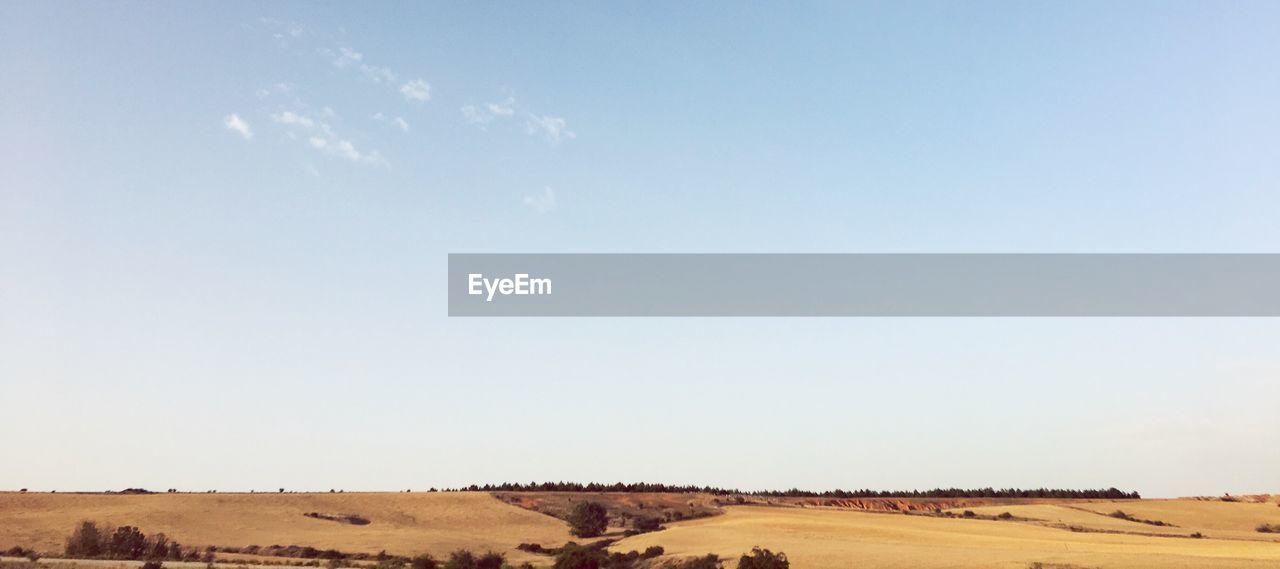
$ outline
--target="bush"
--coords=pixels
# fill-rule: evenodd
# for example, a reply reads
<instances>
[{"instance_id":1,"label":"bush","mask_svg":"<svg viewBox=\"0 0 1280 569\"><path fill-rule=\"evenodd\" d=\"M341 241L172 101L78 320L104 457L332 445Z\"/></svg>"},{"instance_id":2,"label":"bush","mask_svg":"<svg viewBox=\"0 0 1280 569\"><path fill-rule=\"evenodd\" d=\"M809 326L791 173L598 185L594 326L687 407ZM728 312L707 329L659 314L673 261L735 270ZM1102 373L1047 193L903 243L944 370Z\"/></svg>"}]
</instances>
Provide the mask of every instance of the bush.
<instances>
[{"instance_id":1,"label":"bush","mask_svg":"<svg viewBox=\"0 0 1280 569\"><path fill-rule=\"evenodd\" d=\"M1189 537L1195 539L1200 539L1205 538L1203 534L1199 532L1195 532L1189 535Z\"/></svg>"},{"instance_id":2,"label":"bush","mask_svg":"<svg viewBox=\"0 0 1280 569\"><path fill-rule=\"evenodd\" d=\"M785 554L780 552L774 553L767 549L763 549L759 547L754 547L750 554L741 556L737 566L740 569L789 569L790 565Z\"/></svg>"},{"instance_id":3,"label":"bush","mask_svg":"<svg viewBox=\"0 0 1280 569\"><path fill-rule=\"evenodd\" d=\"M410 563L411 569L438 569L439 564L430 554L424 554L413 557Z\"/></svg>"},{"instance_id":4,"label":"bush","mask_svg":"<svg viewBox=\"0 0 1280 569\"><path fill-rule=\"evenodd\" d=\"M141 569L163 569L163 564L159 561L151 560L146 562L142 565Z\"/></svg>"},{"instance_id":5,"label":"bush","mask_svg":"<svg viewBox=\"0 0 1280 569\"><path fill-rule=\"evenodd\" d=\"M1260 533L1280 533L1280 524L1273 525L1271 524L1263 523L1256 527L1256 531Z\"/></svg>"},{"instance_id":6,"label":"bush","mask_svg":"<svg viewBox=\"0 0 1280 569\"><path fill-rule=\"evenodd\" d=\"M577 503L571 513L568 520L571 526L571 534L580 537L595 537L604 533L608 522L608 515L605 507L595 502L586 501Z\"/></svg>"},{"instance_id":7,"label":"bush","mask_svg":"<svg viewBox=\"0 0 1280 569\"><path fill-rule=\"evenodd\" d=\"M554 553L554 551L544 547L537 543L521 543L516 548L516 549L536 554L545 554L549 555Z\"/></svg>"},{"instance_id":8,"label":"bush","mask_svg":"<svg viewBox=\"0 0 1280 569\"><path fill-rule=\"evenodd\" d=\"M500 553L489 551L477 558L476 563L476 569L502 569L505 564L505 556Z\"/></svg>"},{"instance_id":9,"label":"bush","mask_svg":"<svg viewBox=\"0 0 1280 569\"><path fill-rule=\"evenodd\" d=\"M635 517L632 523L634 529L641 532L647 532L660 530L662 521L656 517L645 516Z\"/></svg>"},{"instance_id":10,"label":"bush","mask_svg":"<svg viewBox=\"0 0 1280 569\"><path fill-rule=\"evenodd\" d=\"M444 565L444 569L478 569L477 560L474 554L468 550L460 549L451 553L449 559Z\"/></svg>"},{"instance_id":11,"label":"bush","mask_svg":"<svg viewBox=\"0 0 1280 569\"><path fill-rule=\"evenodd\" d=\"M1009 512L1003 512L996 517L999 519L1004 520L1008 520L1013 518L1014 516Z\"/></svg>"},{"instance_id":12,"label":"bush","mask_svg":"<svg viewBox=\"0 0 1280 569\"><path fill-rule=\"evenodd\" d=\"M379 560L375 566L375 569L404 569L407 563L407 562L404 558L396 557L388 557Z\"/></svg>"},{"instance_id":13,"label":"bush","mask_svg":"<svg viewBox=\"0 0 1280 569\"><path fill-rule=\"evenodd\" d=\"M685 560L671 565L672 569L723 569L723 563L716 554L709 554L703 557L697 557Z\"/></svg>"},{"instance_id":14,"label":"bush","mask_svg":"<svg viewBox=\"0 0 1280 569\"><path fill-rule=\"evenodd\" d=\"M556 557L554 569L602 569L608 565L608 556L605 552L595 548L586 547L570 542L561 547Z\"/></svg>"},{"instance_id":15,"label":"bush","mask_svg":"<svg viewBox=\"0 0 1280 569\"><path fill-rule=\"evenodd\" d=\"M971 518L976 517L976 513L974 511L970 510L964 510L963 514L963 517L967 518Z\"/></svg>"},{"instance_id":16,"label":"bush","mask_svg":"<svg viewBox=\"0 0 1280 569\"><path fill-rule=\"evenodd\" d=\"M82 558L97 557L103 553L103 546L104 539L103 534L92 521L82 521L68 539L65 548L66 555L70 558Z\"/></svg>"},{"instance_id":17,"label":"bush","mask_svg":"<svg viewBox=\"0 0 1280 569\"><path fill-rule=\"evenodd\" d=\"M648 547L642 554L641 557L645 559L649 559L661 556L665 553L664 547L656 545Z\"/></svg>"}]
</instances>

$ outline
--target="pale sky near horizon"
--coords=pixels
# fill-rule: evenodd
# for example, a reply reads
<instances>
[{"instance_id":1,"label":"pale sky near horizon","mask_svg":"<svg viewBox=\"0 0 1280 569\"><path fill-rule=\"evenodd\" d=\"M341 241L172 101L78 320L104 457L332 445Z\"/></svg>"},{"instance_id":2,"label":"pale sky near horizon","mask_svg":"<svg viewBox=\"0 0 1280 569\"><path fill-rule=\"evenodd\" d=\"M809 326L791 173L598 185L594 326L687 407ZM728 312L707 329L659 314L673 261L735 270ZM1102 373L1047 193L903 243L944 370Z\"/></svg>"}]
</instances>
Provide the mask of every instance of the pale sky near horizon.
<instances>
[{"instance_id":1,"label":"pale sky near horizon","mask_svg":"<svg viewBox=\"0 0 1280 569\"><path fill-rule=\"evenodd\" d=\"M0 449L0 489L406 489L531 480L646 481L744 488L1115 487L1160 496L1280 491L1280 321L1273 319L447 319L444 274L449 252L1280 252L1280 4L1263 2L500 3L88 3L20 1L0 6Z\"/></svg>"}]
</instances>

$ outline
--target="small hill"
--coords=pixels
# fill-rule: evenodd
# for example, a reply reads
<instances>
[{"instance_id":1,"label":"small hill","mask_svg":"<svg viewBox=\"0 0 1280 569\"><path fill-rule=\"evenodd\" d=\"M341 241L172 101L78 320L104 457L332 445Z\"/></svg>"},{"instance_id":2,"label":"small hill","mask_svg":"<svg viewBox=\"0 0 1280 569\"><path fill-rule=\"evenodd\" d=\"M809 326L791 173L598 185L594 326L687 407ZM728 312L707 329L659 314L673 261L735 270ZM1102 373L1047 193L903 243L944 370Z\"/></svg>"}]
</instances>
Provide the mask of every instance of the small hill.
<instances>
[{"instance_id":1,"label":"small hill","mask_svg":"<svg viewBox=\"0 0 1280 569\"><path fill-rule=\"evenodd\" d=\"M511 561L537 560L514 547L523 542L560 544L571 539L567 524L554 518L504 503L483 492L451 492L447 493L398 493L180 494L84 494L0 493L0 549L17 545L51 553L62 551L66 537L80 520L91 520L109 526L135 525L147 533L162 532L186 546L300 545L353 553L387 553L409 555L425 552L441 557L456 548L505 552Z\"/></svg>"}]
</instances>

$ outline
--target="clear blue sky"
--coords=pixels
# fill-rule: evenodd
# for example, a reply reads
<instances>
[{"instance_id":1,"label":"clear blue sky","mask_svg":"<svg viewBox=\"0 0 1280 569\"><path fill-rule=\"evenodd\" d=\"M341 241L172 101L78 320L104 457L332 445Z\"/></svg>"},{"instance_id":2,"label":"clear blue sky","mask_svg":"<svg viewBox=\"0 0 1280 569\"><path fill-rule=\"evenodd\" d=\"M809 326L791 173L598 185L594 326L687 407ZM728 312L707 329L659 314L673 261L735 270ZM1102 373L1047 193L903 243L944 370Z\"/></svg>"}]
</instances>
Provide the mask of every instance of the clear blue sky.
<instances>
[{"instance_id":1,"label":"clear blue sky","mask_svg":"<svg viewBox=\"0 0 1280 569\"><path fill-rule=\"evenodd\" d=\"M41 489L178 488L396 489L533 479L657 481L746 487L1119 486L1157 496L1275 491L1280 466L1280 321L1264 319L447 319L444 277L448 252L1280 252L1280 4L1265 2L747 3L383 4L7 2L0 23L0 430L6 457L0 487Z\"/></svg>"}]
</instances>

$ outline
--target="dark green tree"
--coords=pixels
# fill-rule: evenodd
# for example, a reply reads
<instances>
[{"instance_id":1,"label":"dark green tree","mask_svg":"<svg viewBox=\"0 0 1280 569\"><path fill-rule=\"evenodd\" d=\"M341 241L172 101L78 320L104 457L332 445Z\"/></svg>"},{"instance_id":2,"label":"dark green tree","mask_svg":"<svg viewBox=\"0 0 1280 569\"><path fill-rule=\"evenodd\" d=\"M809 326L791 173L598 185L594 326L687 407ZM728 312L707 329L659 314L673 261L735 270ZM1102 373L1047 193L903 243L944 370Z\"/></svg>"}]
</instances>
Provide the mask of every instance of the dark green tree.
<instances>
[{"instance_id":1,"label":"dark green tree","mask_svg":"<svg viewBox=\"0 0 1280 569\"><path fill-rule=\"evenodd\" d=\"M583 501L575 505L568 518L572 534L579 537L595 537L604 533L608 523L608 516L606 508L597 502Z\"/></svg>"},{"instance_id":2,"label":"dark green tree","mask_svg":"<svg viewBox=\"0 0 1280 569\"><path fill-rule=\"evenodd\" d=\"M137 527L129 526L124 526L116 529L109 540L105 552L111 559L126 559L133 560L142 559L147 550L147 543L146 536Z\"/></svg>"},{"instance_id":3,"label":"dark green tree","mask_svg":"<svg viewBox=\"0 0 1280 569\"><path fill-rule=\"evenodd\" d=\"M738 569L789 569L790 565L785 554L780 552L775 553L767 549L763 549L759 547L754 547L750 553L741 556L737 566Z\"/></svg>"},{"instance_id":4,"label":"dark green tree","mask_svg":"<svg viewBox=\"0 0 1280 569\"><path fill-rule=\"evenodd\" d=\"M66 555L70 558L90 558L97 557L103 554L103 544L105 540L103 535L94 522L85 520L81 522L68 539L65 548Z\"/></svg>"},{"instance_id":5,"label":"dark green tree","mask_svg":"<svg viewBox=\"0 0 1280 569\"><path fill-rule=\"evenodd\" d=\"M444 565L444 569L478 569L477 560L474 554L468 550L460 549L451 553L449 559Z\"/></svg>"},{"instance_id":6,"label":"dark green tree","mask_svg":"<svg viewBox=\"0 0 1280 569\"><path fill-rule=\"evenodd\" d=\"M505 556L500 553L490 551L480 556L476 560L476 569L502 569L505 565Z\"/></svg>"},{"instance_id":7,"label":"dark green tree","mask_svg":"<svg viewBox=\"0 0 1280 569\"><path fill-rule=\"evenodd\" d=\"M607 566L608 560L608 555L599 549L581 546L571 542L561 548L556 557L554 569L601 569Z\"/></svg>"}]
</instances>

